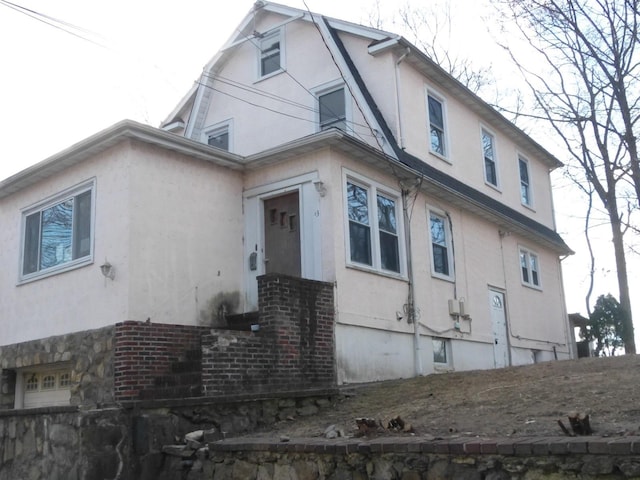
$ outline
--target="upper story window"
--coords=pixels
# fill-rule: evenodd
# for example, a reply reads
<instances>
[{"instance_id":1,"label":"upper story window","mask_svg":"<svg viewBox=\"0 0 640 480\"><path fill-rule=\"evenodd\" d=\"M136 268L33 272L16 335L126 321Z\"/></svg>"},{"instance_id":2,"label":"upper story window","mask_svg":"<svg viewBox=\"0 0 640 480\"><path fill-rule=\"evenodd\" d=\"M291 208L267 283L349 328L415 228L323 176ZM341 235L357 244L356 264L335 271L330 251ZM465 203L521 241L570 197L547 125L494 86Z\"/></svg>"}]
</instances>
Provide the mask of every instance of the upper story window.
<instances>
[{"instance_id":1,"label":"upper story window","mask_svg":"<svg viewBox=\"0 0 640 480\"><path fill-rule=\"evenodd\" d=\"M520 156L518 160L519 166L520 189L521 197L521 203L526 206L532 206L532 198L530 180L529 165L527 160L521 157Z\"/></svg>"},{"instance_id":2,"label":"upper story window","mask_svg":"<svg viewBox=\"0 0 640 480\"><path fill-rule=\"evenodd\" d=\"M444 215L433 211L429 211L430 241L432 263L431 267L433 276L449 280L453 279L454 274L453 265L453 256L452 241L450 233L450 224L448 218Z\"/></svg>"},{"instance_id":3,"label":"upper story window","mask_svg":"<svg viewBox=\"0 0 640 480\"><path fill-rule=\"evenodd\" d=\"M540 288L540 279L538 255L525 248L520 248L519 251L521 271L521 278L524 285Z\"/></svg>"},{"instance_id":4,"label":"upper story window","mask_svg":"<svg viewBox=\"0 0 640 480\"><path fill-rule=\"evenodd\" d=\"M27 279L66 269L78 265L83 265L92 261L92 222L94 181L91 181L29 208L23 212L23 243L21 269L21 279Z\"/></svg>"},{"instance_id":5,"label":"upper story window","mask_svg":"<svg viewBox=\"0 0 640 480\"><path fill-rule=\"evenodd\" d=\"M348 224L348 240L349 264L367 267L384 272L401 274L401 252L399 216L401 212L399 202L399 195L373 182L366 182L362 179L349 176L346 180L346 217Z\"/></svg>"},{"instance_id":6,"label":"upper story window","mask_svg":"<svg viewBox=\"0 0 640 480\"><path fill-rule=\"evenodd\" d=\"M318 95L319 129L324 130L334 127L346 131L346 109L345 92L344 87L340 87L333 90L323 92Z\"/></svg>"},{"instance_id":7,"label":"upper story window","mask_svg":"<svg viewBox=\"0 0 640 480\"><path fill-rule=\"evenodd\" d=\"M283 69L282 42L281 30L277 30L264 36L259 42L259 67L260 77L266 77Z\"/></svg>"},{"instance_id":8,"label":"upper story window","mask_svg":"<svg viewBox=\"0 0 640 480\"><path fill-rule=\"evenodd\" d=\"M485 181L492 186L497 187L498 183L497 168L495 150L495 140L493 135L483 128L482 131L482 144L484 163L484 169Z\"/></svg>"},{"instance_id":9,"label":"upper story window","mask_svg":"<svg viewBox=\"0 0 640 480\"><path fill-rule=\"evenodd\" d=\"M223 150L230 151L230 122L226 122L218 125L205 130L205 139L207 144L221 149Z\"/></svg>"},{"instance_id":10,"label":"upper story window","mask_svg":"<svg viewBox=\"0 0 640 480\"><path fill-rule=\"evenodd\" d=\"M444 102L439 98L428 92L428 110L429 124L430 146L430 151L444 157L448 156L446 140L446 120L445 115Z\"/></svg>"}]
</instances>

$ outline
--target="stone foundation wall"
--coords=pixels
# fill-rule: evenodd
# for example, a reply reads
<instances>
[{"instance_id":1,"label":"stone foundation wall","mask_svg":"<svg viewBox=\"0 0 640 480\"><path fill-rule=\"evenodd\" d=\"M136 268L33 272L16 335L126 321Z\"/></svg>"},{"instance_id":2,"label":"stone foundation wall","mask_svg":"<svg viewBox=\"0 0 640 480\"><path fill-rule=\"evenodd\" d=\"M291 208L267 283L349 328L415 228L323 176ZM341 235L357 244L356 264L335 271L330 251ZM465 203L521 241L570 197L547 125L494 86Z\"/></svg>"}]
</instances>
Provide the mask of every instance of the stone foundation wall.
<instances>
[{"instance_id":1,"label":"stone foundation wall","mask_svg":"<svg viewBox=\"0 0 640 480\"><path fill-rule=\"evenodd\" d=\"M22 368L63 365L68 366L71 374L71 405L80 405L86 408L113 404L113 343L114 327L106 327L101 329L91 330L4 346L0 346L0 409L14 408L15 397L16 371Z\"/></svg>"}]
</instances>

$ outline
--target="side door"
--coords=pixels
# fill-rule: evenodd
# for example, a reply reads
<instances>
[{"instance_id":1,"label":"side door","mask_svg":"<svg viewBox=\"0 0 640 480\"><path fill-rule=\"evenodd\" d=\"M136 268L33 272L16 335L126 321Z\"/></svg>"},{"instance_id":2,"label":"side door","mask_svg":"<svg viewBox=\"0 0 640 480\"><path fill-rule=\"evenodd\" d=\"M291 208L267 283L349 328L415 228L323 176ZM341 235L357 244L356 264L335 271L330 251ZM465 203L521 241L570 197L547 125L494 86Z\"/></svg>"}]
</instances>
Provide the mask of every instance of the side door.
<instances>
[{"instance_id":1,"label":"side door","mask_svg":"<svg viewBox=\"0 0 640 480\"><path fill-rule=\"evenodd\" d=\"M491 314L493 336L494 342L493 346L494 360L494 364L497 369L509 366L509 347L507 335L507 328L505 302L505 294L497 290L489 289L489 306Z\"/></svg>"}]
</instances>

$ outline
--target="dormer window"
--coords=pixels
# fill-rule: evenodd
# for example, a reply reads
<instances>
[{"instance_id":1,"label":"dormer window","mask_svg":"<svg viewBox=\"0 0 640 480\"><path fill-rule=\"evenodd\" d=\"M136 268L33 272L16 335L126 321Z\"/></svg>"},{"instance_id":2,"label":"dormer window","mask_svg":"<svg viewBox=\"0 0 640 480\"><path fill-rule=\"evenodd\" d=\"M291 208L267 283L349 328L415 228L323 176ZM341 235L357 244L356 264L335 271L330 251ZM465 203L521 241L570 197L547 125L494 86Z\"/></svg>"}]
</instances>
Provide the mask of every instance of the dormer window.
<instances>
[{"instance_id":1,"label":"dormer window","mask_svg":"<svg viewBox=\"0 0 640 480\"><path fill-rule=\"evenodd\" d=\"M229 120L224 122L205 128L203 136L203 142L205 142L209 145L226 151L231 151L231 120Z\"/></svg>"},{"instance_id":2,"label":"dormer window","mask_svg":"<svg viewBox=\"0 0 640 480\"><path fill-rule=\"evenodd\" d=\"M260 52L260 77L265 77L277 72L283 68L282 63L282 50L281 33L279 30L266 35L261 39L259 44Z\"/></svg>"}]
</instances>

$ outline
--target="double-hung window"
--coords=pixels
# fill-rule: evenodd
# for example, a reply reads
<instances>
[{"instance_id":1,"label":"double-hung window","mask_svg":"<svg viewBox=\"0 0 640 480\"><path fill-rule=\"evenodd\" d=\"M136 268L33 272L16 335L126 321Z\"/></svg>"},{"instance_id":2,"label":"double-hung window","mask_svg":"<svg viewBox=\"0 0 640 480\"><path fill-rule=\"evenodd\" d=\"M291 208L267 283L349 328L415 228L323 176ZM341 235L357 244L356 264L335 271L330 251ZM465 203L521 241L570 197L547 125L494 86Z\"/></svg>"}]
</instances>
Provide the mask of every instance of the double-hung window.
<instances>
[{"instance_id":1,"label":"double-hung window","mask_svg":"<svg viewBox=\"0 0 640 480\"><path fill-rule=\"evenodd\" d=\"M264 36L259 43L259 52L260 56L259 61L259 67L260 77L264 77L272 74L282 69L282 42L280 29Z\"/></svg>"},{"instance_id":2,"label":"double-hung window","mask_svg":"<svg viewBox=\"0 0 640 480\"><path fill-rule=\"evenodd\" d=\"M521 194L521 201L523 205L528 206L532 206L531 189L530 182L529 165L526 159L519 157L518 161L519 165L520 190Z\"/></svg>"},{"instance_id":3,"label":"double-hung window","mask_svg":"<svg viewBox=\"0 0 640 480\"><path fill-rule=\"evenodd\" d=\"M450 232L450 224L448 218L444 215L433 211L429 211L430 242L432 263L431 267L433 276L449 280L453 278L454 274L453 263L453 255L452 242Z\"/></svg>"},{"instance_id":4,"label":"double-hung window","mask_svg":"<svg viewBox=\"0 0 640 480\"><path fill-rule=\"evenodd\" d=\"M482 146L484 162L484 169L485 181L492 186L497 187L498 183L494 136L486 130L482 128Z\"/></svg>"},{"instance_id":5,"label":"double-hung window","mask_svg":"<svg viewBox=\"0 0 640 480\"><path fill-rule=\"evenodd\" d=\"M346 110L345 93L344 86L318 95L319 129L324 131L334 126L346 132Z\"/></svg>"},{"instance_id":6,"label":"double-hung window","mask_svg":"<svg viewBox=\"0 0 640 480\"><path fill-rule=\"evenodd\" d=\"M65 269L69 267L90 262L92 253L92 211L94 183L90 182L72 189L47 201L23 211L23 242L21 272L21 278L26 279L40 275Z\"/></svg>"},{"instance_id":7,"label":"double-hung window","mask_svg":"<svg viewBox=\"0 0 640 480\"><path fill-rule=\"evenodd\" d=\"M399 195L374 183L347 177L346 182L346 200L348 231L348 264L367 267L380 271L395 274L401 274L400 214Z\"/></svg>"},{"instance_id":8,"label":"double-hung window","mask_svg":"<svg viewBox=\"0 0 640 480\"><path fill-rule=\"evenodd\" d=\"M446 143L445 116L444 102L430 93L427 96L429 124L430 146L430 151L439 155L447 157L448 153Z\"/></svg>"},{"instance_id":9,"label":"double-hung window","mask_svg":"<svg viewBox=\"0 0 640 480\"><path fill-rule=\"evenodd\" d=\"M540 277L538 257L536 254L525 248L520 248L519 251L521 273L521 277L523 284L533 287L540 288Z\"/></svg>"}]
</instances>

